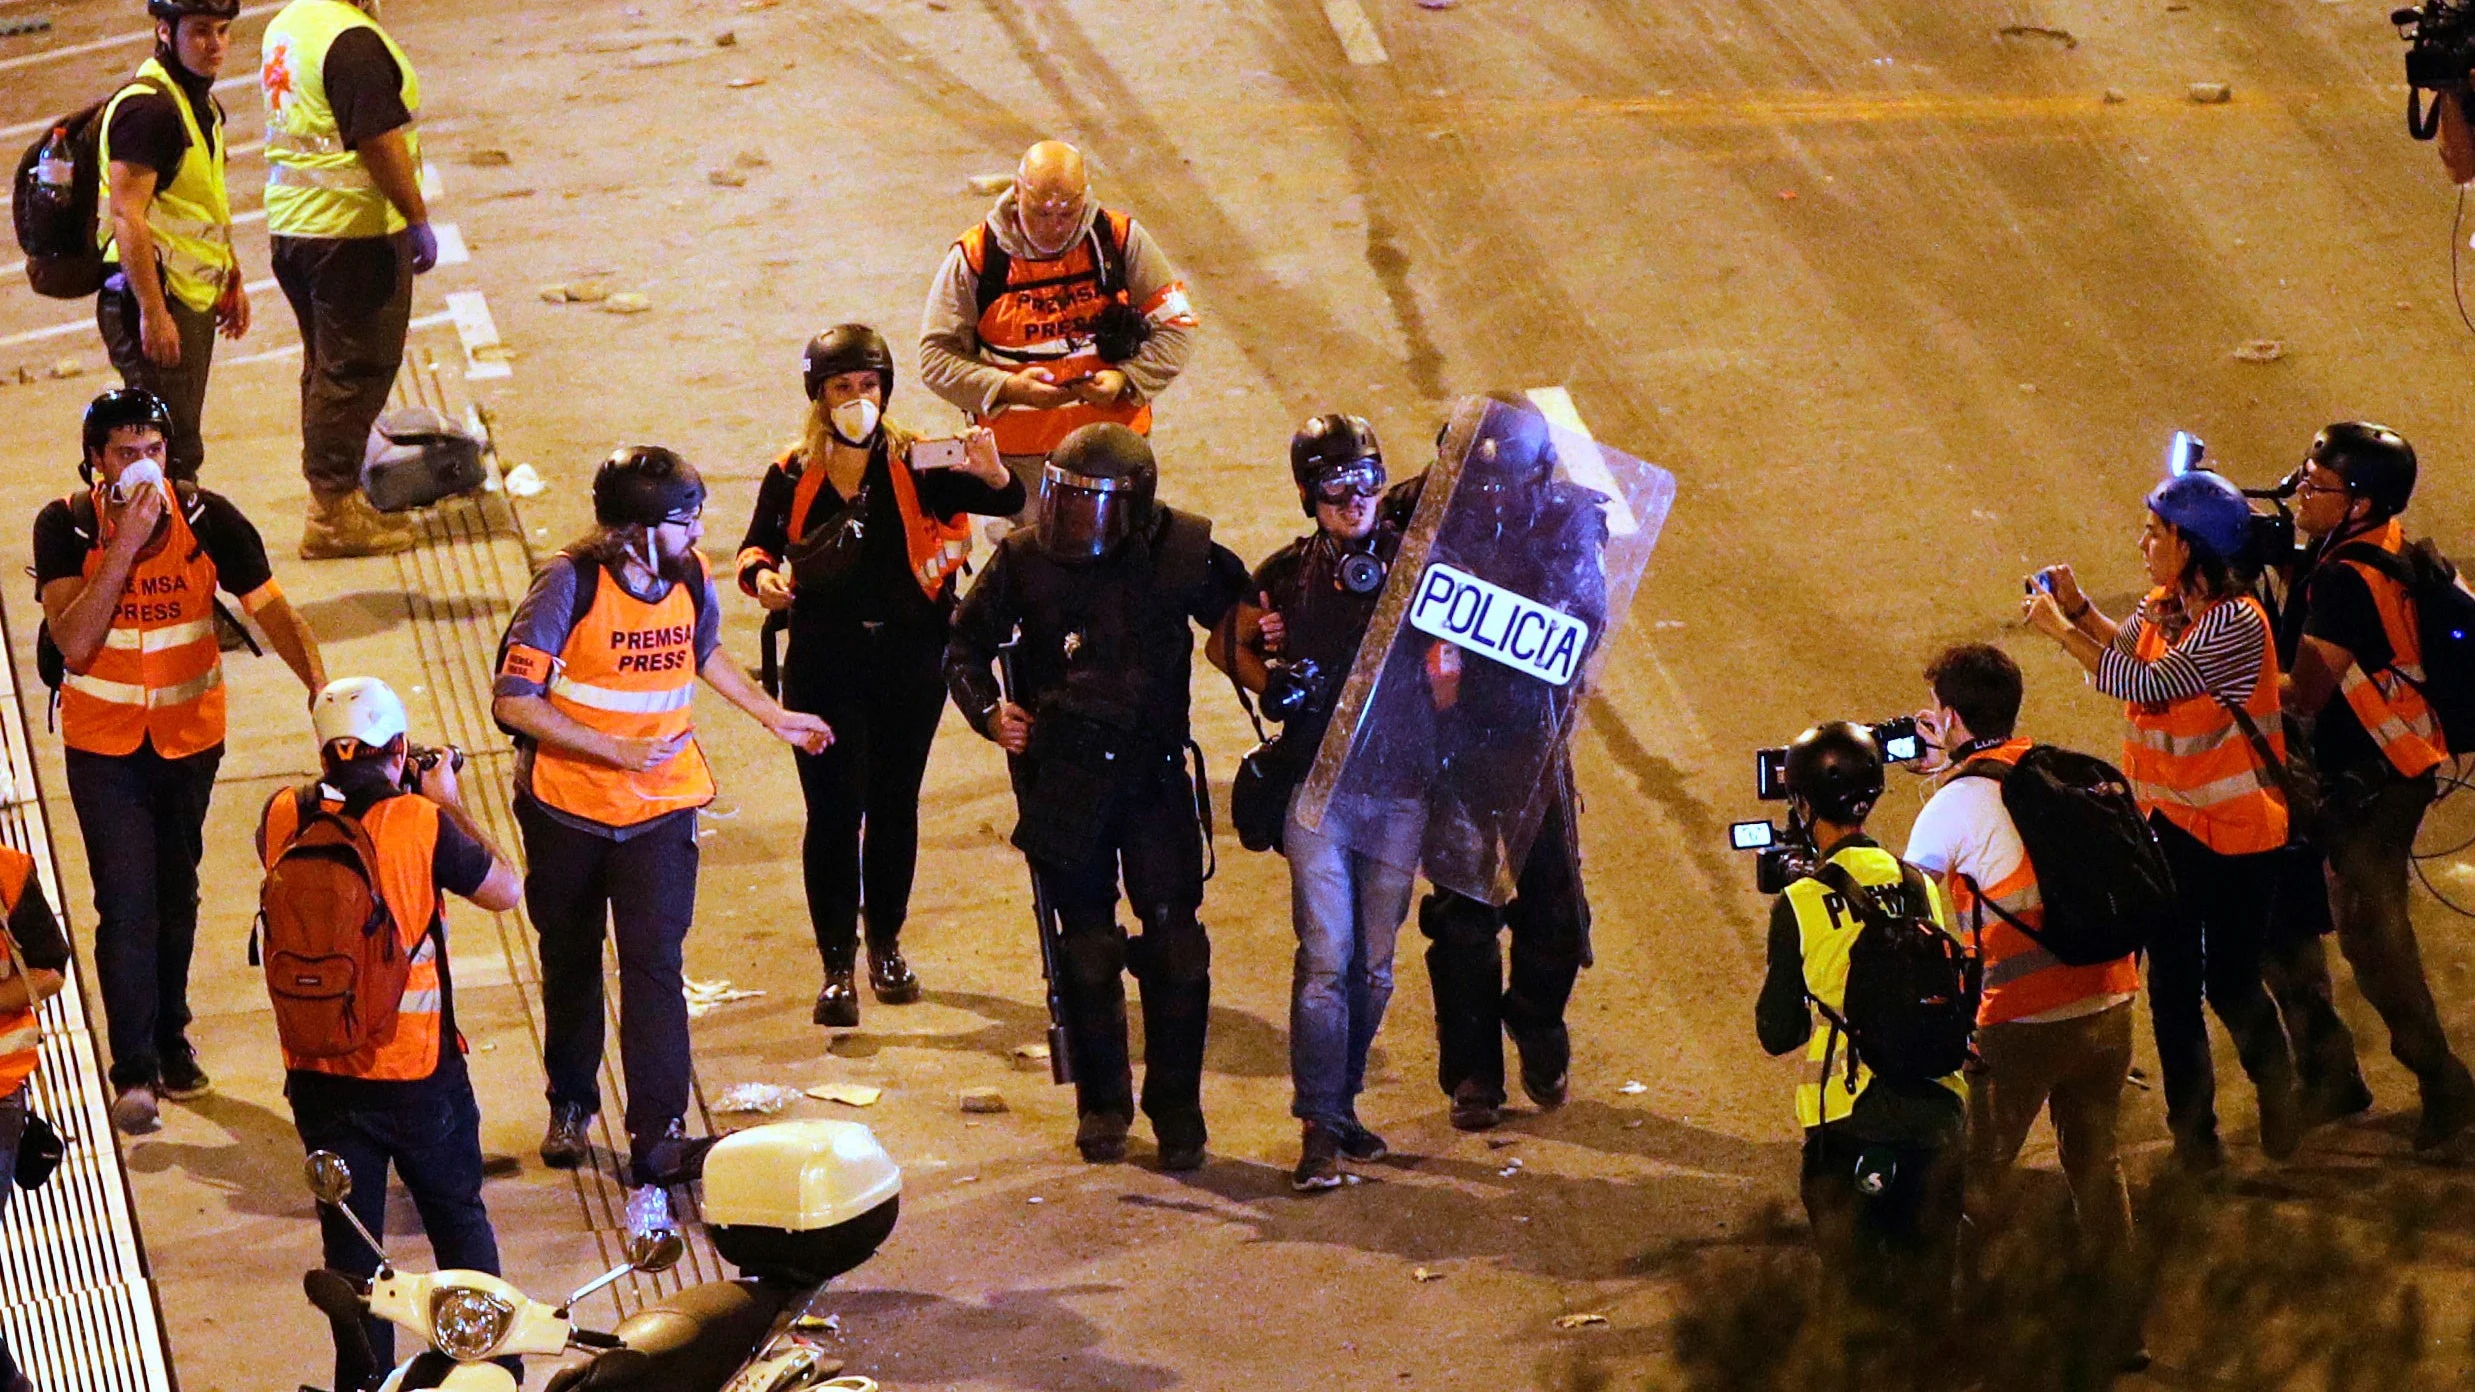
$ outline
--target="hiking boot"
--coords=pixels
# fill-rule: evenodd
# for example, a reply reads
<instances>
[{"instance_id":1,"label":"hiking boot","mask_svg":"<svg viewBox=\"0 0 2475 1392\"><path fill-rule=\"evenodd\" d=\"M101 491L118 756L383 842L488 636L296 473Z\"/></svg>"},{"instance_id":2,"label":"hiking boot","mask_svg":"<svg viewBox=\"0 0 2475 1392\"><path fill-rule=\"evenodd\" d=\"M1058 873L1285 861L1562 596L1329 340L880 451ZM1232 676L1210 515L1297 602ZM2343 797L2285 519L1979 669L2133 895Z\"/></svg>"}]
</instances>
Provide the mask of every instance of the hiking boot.
<instances>
[{"instance_id":1,"label":"hiking boot","mask_svg":"<svg viewBox=\"0 0 2475 1392\"><path fill-rule=\"evenodd\" d=\"M1113 1164L1124 1160L1131 1121L1128 1116L1115 1112L1088 1112L1081 1116L1075 1143L1082 1159L1090 1164Z\"/></svg>"},{"instance_id":2,"label":"hiking boot","mask_svg":"<svg viewBox=\"0 0 2475 1392\"><path fill-rule=\"evenodd\" d=\"M1569 1090L1569 1047L1540 1047L1536 1049L1518 1048L1520 1059L1519 1077L1523 1091L1541 1111L1554 1111L1566 1103Z\"/></svg>"},{"instance_id":3,"label":"hiking boot","mask_svg":"<svg viewBox=\"0 0 2475 1392\"><path fill-rule=\"evenodd\" d=\"M1335 1129L1310 1119L1304 1124L1301 1156L1292 1172L1291 1187L1297 1193L1311 1193L1339 1188L1344 1181L1337 1162L1341 1152L1340 1135Z\"/></svg>"},{"instance_id":4,"label":"hiking boot","mask_svg":"<svg viewBox=\"0 0 2475 1392\"><path fill-rule=\"evenodd\" d=\"M594 1113L580 1103L552 1103L550 1117L539 1152L544 1164L555 1169L574 1169L586 1163L590 1153L589 1129Z\"/></svg>"},{"instance_id":5,"label":"hiking boot","mask_svg":"<svg viewBox=\"0 0 2475 1392\"><path fill-rule=\"evenodd\" d=\"M1353 1118L1348 1118L1334 1126L1342 1157L1357 1163L1368 1164L1384 1161L1391 1153L1385 1139Z\"/></svg>"},{"instance_id":6,"label":"hiking boot","mask_svg":"<svg viewBox=\"0 0 2475 1392\"><path fill-rule=\"evenodd\" d=\"M382 555L408 550L419 541L419 534L408 522L379 512L360 492L356 491L326 499L312 492L306 511L299 555L306 560Z\"/></svg>"},{"instance_id":7,"label":"hiking boot","mask_svg":"<svg viewBox=\"0 0 2475 1392\"><path fill-rule=\"evenodd\" d=\"M868 954L868 973L872 992L879 1003L893 1005L915 1003L922 993L920 982L897 949L889 947L881 953L872 947Z\"/></svg>"},{"instance_id":8,"label":"hiking boot","mask_svg":"<svg viewBox=\"0 0 2475 1392\"><path fill-rule=\"evenodd\" d=\"M151 1134L161 1129L159 1102L154 1087L149 1083L118 1089L109 1109L109 1118L114 1129L125 1135L138 1136Z\"/></svg>"},{"instance_id":9,"label":"hiking boot","mask_svg":"<svg viewBox=\"0 0 2475 1392\"><path fill-rule=\"evenodd\" d=\"M2371 1109L2375 1099L2360 1075L2356 1074L2338 1083L2309 1090L2305 1093L2302 1105L2304 1122L2307 1127L2316 1127L2359 1115Z\"/></svg>"},{"instance_id":10,"label":"hiking boot","mask_svg":"<svg viewBox=\"0 0 2475 1392\"><path fill-rule=\"evenodd\" d=\"M164 1051L160 1065L158 1091L161 1097L184 1102L208 1095L213 1089L212 1080L198 1063L194 1048L186 1040Z\"/></svg>"},{"instance_id":11,"label":"hiking boot","mask_svg":"<svg viewBox=\"0 0 2475 1392\"><path fill-rule=\"evenodd\" d=\"M717 1136L688 1136L683 1119L673 1118L667 1123L661 1136L646 1148L642 1157L631 1162L631 1181L638 1186L674 1186L687 1184L701 1178L705 1156L717 1142Z\"/></svg>"},{"instance_id":12,"label":"hiking boot","mask_svg":"<svg viewBox=\"0 0 2475 1392\"><path fill-rule=\"evenodd\" d=\"M2422 1114L2413 1145L2419 1151L2433 1150L2450 1142L2475 1123L2475 1078L2471 1078L2465 1066L2452 1058L2436 1084L2424 1086Z\"/></svg>"},{"instance_id":13,"label":"hiking boot","mask_svg":"<svg viewBox=\"0 0 2475 1392\"><path fill-rule=\"evenodd\" d=\"M1454 1129L1467 1132L1489 1131L1501 1122L1501 1095L1477 1080L1468 1080L1458 1085L1451 1096L1450 1123Z\"/></svg>"},{"instance_id":14,"label":"hiking boot","mask_svg":"<svg viewBox=\"0 0 2475 1392\"><path fill-rule=\"evenodd\" d=\"M816 1000L812 1013L812 1023L829 1028L854 1028L860 1023L859 1005L854 982L854 969L847 966L827 969L825 983Z\"/></svg>"}]
</instances>

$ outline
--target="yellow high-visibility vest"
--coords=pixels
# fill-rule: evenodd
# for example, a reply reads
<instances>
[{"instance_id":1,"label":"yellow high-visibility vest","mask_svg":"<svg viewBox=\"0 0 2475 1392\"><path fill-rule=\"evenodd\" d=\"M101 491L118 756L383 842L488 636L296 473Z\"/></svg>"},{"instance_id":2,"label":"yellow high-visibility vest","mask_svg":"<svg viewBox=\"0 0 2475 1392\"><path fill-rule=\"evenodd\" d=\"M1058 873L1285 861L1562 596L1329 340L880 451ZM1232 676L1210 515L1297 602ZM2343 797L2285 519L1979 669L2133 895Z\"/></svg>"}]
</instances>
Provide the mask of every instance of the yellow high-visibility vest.
<instances>
[{"instance_id":1,"label":"yellow high-visibility vest","mask_svg":"<svg viewBox=\"0 0 2475 1392\"><path fill-rule=\"evenodd\" d=\"M98 158L107 178L97 236L106 262L120 261L109 210L108 170L113 157L110 138L111 122L121 103L134 95L158 91L175 107L189 142L171 181L158 183L145 217L156 245L167 292L195 311L211 310L237 263L231 242L231 219L226 184L226 153L222 123L215 124L211 136L202 129L186 95L158 59L150 57L139 69L136 78L113 96L102 119Z\"/></svg>"},{"instance_id":2,"label":"yellow high-visibility vest","mask_svg":"<svg viewBox=\"0 0 2475 1392\"><path fill-rule=\"evenodd\" d=\"M419 83L409 59L384 29L346 0L292 0L269 25L262 39L261 87L267 111L269 177L265 201L270 234L331 239L389 236L406 228L406 220L380 189L359 155L346 148L324 85L324 61L335 40L350 29L367 28L378 34L402 75L402 102L416 120L403 132L416 172L420 164L417 124L420 102Z\"/></svg>"},{"instance_id":3,"label":"yellow high-visibility vest","mask_svg":"<svg viewBox=\"0 0 2475 1392\"><path fill-rule=\"evenodd\" d=\"M1784 892L1797 918L1805 989L1812 1000L1834 1014L1843 1014L1851 950L1863 923L1821 879L1806 877L1792 882ZM1799 1124L1808 1129L1847 1118L1874 1079L1871 1070L1852 1058L1849 1039L1825 1020L1814 1032L1806 1055L1817 1067L1819 1076L1798 1086L1795 1102ZM1837 851L1828 861L1842 866L1857 883L1870 889L1897 884L1903 879L1900 861L1879 847L1851 846ZM1932 919L1947 932L1949 920L1940 891L1928 881L1926 887ZM1962 1099L1966 1098L1966 1082L1956 1073L1936 1081Z\"/></svg>"}]
</instances>

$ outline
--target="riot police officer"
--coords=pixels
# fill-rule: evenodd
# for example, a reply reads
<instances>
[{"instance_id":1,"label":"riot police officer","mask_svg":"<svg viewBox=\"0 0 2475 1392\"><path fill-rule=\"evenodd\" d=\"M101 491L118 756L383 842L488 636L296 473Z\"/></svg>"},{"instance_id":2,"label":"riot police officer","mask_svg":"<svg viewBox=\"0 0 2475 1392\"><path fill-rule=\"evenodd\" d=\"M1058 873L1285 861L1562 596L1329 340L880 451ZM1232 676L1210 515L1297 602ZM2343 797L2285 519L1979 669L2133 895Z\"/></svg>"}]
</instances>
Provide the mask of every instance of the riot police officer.
<instances>
[{"instance_id":1,"label":"riot police officer","mask_svg":"<svg viewBox=\"0 0 2475 1392\"><path fill-rule=\"evenodd\" d=\"M1209 943L1199 916L1203 861L1197 787L1186 765L1193 624L1215 629L1250 583L1242 561L1211 539L1209 520L1155 503L1156 464L1146 439L1121 424L1095 423L1076 429L1051 452L1043 469L1038 523L1008 535L957 612L944 661L948 689L973 728L1006 750L1020 816L1011 840L1025 853L1054 923L1059 995L1077 1085L1078 1149L1088 1163L1122 1160L1134 1109L1122 973L1131 969L1141 987L1146 1037L1143 1105L1167 1170L1199 1167L1207 1138L1199 1097L1209 996ZM1120 870L1142 932L1131 940L1116 919ZM1002 660L1010 671L1003 687L991 671Z\"/></svg>"}]
</instances>

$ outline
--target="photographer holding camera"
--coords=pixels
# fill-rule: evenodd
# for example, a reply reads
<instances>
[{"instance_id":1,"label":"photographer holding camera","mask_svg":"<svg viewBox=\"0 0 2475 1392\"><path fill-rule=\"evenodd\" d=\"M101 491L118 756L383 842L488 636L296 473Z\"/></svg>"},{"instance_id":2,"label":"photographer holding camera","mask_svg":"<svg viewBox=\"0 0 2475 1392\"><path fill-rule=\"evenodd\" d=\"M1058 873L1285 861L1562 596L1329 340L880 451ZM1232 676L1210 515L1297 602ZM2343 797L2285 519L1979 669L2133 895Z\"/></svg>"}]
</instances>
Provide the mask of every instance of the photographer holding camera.
<instances>
[{"instance_id":1,"label":"photographer holding camera","mask_svg":"<svg viewBox=\"0 0 2475 1392\"><path fill-rule=\"evenodd\" d=\"M518 871L492 846L463 806L457 775L461 753L411 747L405 707L386 683L362 676L329 682L316 696L311 712L320 748L320 778L273 794L262 813L256 844L266 869L262 943L287 1074L285 1089L304 1150L340 1153L354 1177L349 1206L373 1235L383 1234L390 1166L414 1200L440 1267L498 1272L497 1242L483 1201L479 1114L455 1018L443 896L460 896L493 913L514 909L522 895ZM336 1014L331 993L298 988L332 971L337 939L357 947L371 921L385 921L396 941L374 943L355 961L353 1009ZM321 1210L324 1266L367 1278L378 1259L341 1216ZM367 1324L379 1365L369 1368L339 1345L335 1386L340 1389L369 1387L392 1360L393 1325L373 1319ZM380 979L400 980L400 995L388 1001Z\"/></svg>"},{"instance_id":2,"label":"photographer holding camera","mask_svg":"<svg viewBox=\"0 0 2475 1392\"><path fill-rule=\"evenodd\" d=\"M2171 867L2183 911L2177 924L2150 944L2150 997L2177 1161L2196 1172L2222 1165L2203 997L2227 1027L2258 1094L2262 1149L2274 1159L2293 1154L2303 1126L2288 1038L2262 981L2261 958L2278 870L2276 855L2290 838L2278 665L2267 612L2236 568L2249 546L2253 515L2238 488L2211 472L2178 473L2150 492L2139 545L2152 587L2133 616L2117 625L2083 594L2069 565L2050 566L2032 578L2022 612L2029 625L2055 640L2090 673L2097 690L2127 703L2123 766Z\"/></svg>"},{"instance_id":3,"label":"photographer holding camera","mask_svg":"<svg viewBox=\"0 0 2475 1392\"><path fill-rule=\"evenodd\" d=\"M2417 831L2451 752L2429 699L2410 561L2417 559L2400 522L2417 480L2413 446L2388 427L2357 421L2331 424L2316 436L2295 489L2297 530L2312 540L2279 638L2293 665L2283 696L2287 715L2312 722L2312 747L2324 790L2318 840L2327 857L2331 917L2360 991L2389 1028L2393 1055L2418 1077L2423 1113L2414 1143L2421 1150L2441 1145L2475 1122L2475 1079L2451 1049L2425 977L2409 911L2408 867Z\"/></svg>"},{"instance_id":4,"label":"photographer holding camera","mask_svg":"<svg viewBox=\"0 0 2475 1392\"><path fill-rule=\"evenodd\" d=\"M1767 970L1755 1012L1758 1041L1774 1057L1804 1046L1817 1074L1797 1087L1795 1109L1805 1134L1800 1188L1822 1263L1849 1299L1880 1311L1919 1338L1929 1338L1948 1317L1962 1207L1964 1084L1960 1075L1976 1004L1940 895L1925 877L1881 848L1862 828L1884 787L1884 757L1871 730L1851 722L1829 722L1804 731L1785 750L1785 785L1794 827L1809 832L1813 861L1775 898L1768 935ZM1895 964L1939 960L1959 975L1948 1018L1923 1019L1883 1007L1887 952ZM1891 1038L1932 1038L1936 1047L1914 1052L1875 1043ZM1893 1356L1922 1355L1925 1347L1911 1338ZM1829 1027L1817 1034L1808 1002L1819 1008Z\"/></svg>"},{"instance_id":5,"label":"photographer holding camera","mask_svg":"<svg viewBox=\"0 0 2475 1392\"><path fill-rule=\"evenodd\" d=\"M1297 941L1290 1020L1293 1115L1302 1122L1301 1158L1292 1176L1292 1189L1308 1193L1340 1186L1339 1158L1365 1163L1383 1159L1389 1148L1356 1116L1367 1056L1393 991L1395 944L1410 907L1425 816L1423 779L1405 769L1385 794L1336 801L1316 830L1286 816L1275 844L1288 858ZM1291 467L1301 506L1317 527L1272 555L1254 572L1255 601L1241 602L1210 640L1206 655L1245 689L1259 694L1265 715L1284 725L1263 756L1267 775L1281 781L1286 806L1314 760L1339 694L1373 614L1402 534L1382 504L1386 475L1379 441L1369 423L1357 416L1328 413L1309 420L1292 436ZM1352 849L1363 843L1393 847L1387 856Z\"/></svg>"}]
</instances>

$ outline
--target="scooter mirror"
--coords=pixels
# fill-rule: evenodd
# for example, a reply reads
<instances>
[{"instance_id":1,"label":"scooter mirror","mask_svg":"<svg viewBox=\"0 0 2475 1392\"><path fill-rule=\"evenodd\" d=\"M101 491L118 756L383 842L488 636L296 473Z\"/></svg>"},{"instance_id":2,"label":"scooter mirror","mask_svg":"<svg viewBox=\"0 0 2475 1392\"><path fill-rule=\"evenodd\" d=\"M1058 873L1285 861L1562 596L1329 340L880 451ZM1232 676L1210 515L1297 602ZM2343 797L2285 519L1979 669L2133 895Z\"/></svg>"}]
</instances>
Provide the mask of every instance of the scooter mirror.
<instances>
[{"instance_id":1,"label":"scooter mirror","mask_svg":"<svg viewBox=\"0 0 2475 1392\"><path fill-rule=\"evenodd\" d=\"M666 1271L681 1259L685 1251L685 1241L675 1229L659 1229L651 1232L631 1234L628 1243L628 1254L631 1266L638 1271L652 1273Z\"/></svg>"},{"instance_id":2,"label":"scooter mirror","mask_svg":"<svg viewBox=\"0 0 2475 1392\"><path fill-rule=\"evenodd\" d=\"M304 1164L304 1174L307 1185L319 1203L330 1206L343 1204L352 1191L352 1176L344 1159L334 1152L321 1150L308 1155Z\"/></svg>"}]
</instances>

